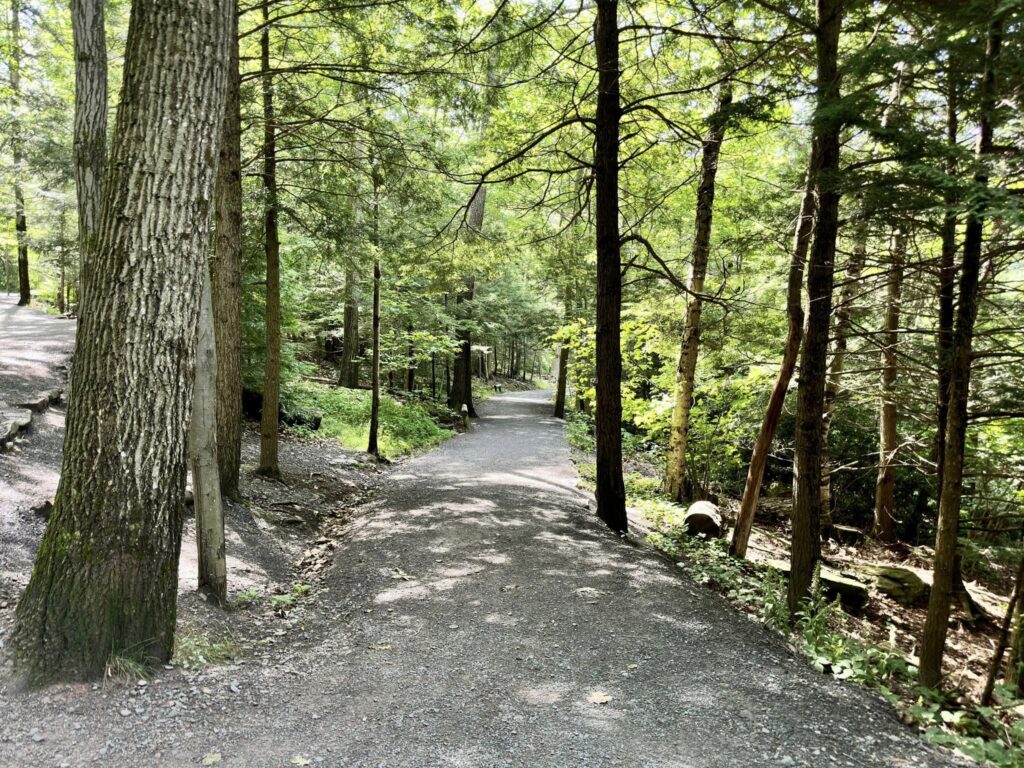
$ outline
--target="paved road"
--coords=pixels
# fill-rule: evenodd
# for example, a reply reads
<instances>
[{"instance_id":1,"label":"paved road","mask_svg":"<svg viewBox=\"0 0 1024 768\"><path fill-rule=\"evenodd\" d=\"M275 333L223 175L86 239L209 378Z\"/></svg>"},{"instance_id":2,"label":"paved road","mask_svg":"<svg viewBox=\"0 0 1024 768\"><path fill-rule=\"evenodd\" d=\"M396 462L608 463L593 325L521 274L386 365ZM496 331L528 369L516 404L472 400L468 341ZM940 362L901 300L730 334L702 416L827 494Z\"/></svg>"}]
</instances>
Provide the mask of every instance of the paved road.
<instances>
[{"instance_id":1,"label":"paved road","mask_svg":"<svg viewBox=\"0 0 1024 768\"><path fill-rule=\"evenodd\" d=\"M282 768L295 764L355 767L642 766L685 768L949 766L953 760L925 746L878 697L815 672L788 653L779 639L659 558L612 536L584 509L560 423L550 417L546 393L508 393L486 402L472 432L395 469L339 547L317 604L323 607L313 642L289 646L288 635L277 639L275 662L256 661L187 681L172 674L130 692L67 686L18 698L0 718L0 756L40 765L185 766L216 759L212 764L250 768Z\"/></svg>"}]
</instances>

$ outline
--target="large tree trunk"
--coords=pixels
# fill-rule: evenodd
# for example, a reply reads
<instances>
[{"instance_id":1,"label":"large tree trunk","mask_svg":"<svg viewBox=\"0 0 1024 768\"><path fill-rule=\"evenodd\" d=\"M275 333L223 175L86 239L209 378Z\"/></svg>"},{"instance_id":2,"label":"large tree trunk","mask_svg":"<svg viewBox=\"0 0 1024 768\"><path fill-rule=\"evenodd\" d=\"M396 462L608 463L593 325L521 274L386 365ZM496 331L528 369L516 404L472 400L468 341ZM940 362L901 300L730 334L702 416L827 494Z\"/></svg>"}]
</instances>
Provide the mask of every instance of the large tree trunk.
<instances>
[{"instance_id":1,"label":"large tree trunk","mask_svg":"<svg viewBox=\"0 0 1024 768\"><path fill-rule=\"evenodd\" d=\"M207 270L203 281L195 357L194 393L190 432L190 451L198 562L198 588L213 595L222 606L227 598L224 521L218 463L217 436L217 358L212 301L211 278Z\"/></svg>"},{"instance_id":2,"label":"large tree trunk","mask_svg":"<svg viewBox=\"0 0 1024 768\"><path fill-rule=\"evenodd\" d=\"M596 488L597 514L612 530L624 532L628 527L622 469L621 402L622 357L620 344L621 286L621 241L619 229L618 145L621 116L620 98L619 37L616 0L598 0L594 35L598 73L597 101L595 119L594 173L596 198L595 213L597 272L596 308Z\"/></svg>"},{"instance_id":3,"label":"large tree trunk","mask_svg":"<svg viewBox=\"0 0 1024 768\"><path fill-rule=\"evenodd\" d=\"M281 347L280 258L278 191L276 169L276 133L272 77L270 73L270 45L269 2L263 2L264 27L261 34L262 90L264 129L264 158L263 179L265 199L264 220L266 271L265 330L265 360L261 423L260 455L257 473L276 478L280 477L278 453Z\"/></svg>"},{"instance_id":4,"label":"large tree trunk","mask_svg":"<svg viewBox=\"0 0 1024 768\"><path fill-rule=\"evenodd\" d=\"M703 142L701 169L697 192L695 229L691 252L691 268L689 280L689 294L675 384L675 400L666 465L665 492L675 501L682 501L686 493L686 457L688 430L695 385L695 375L700 343L703 294L709 256L719 155L727 124L727 111L732 100L731 83L727 80L720 87L716 109L709 121L708 131Z\"/></svg>"},{"instance_id":5,"label":"large tree trunk","mask_svg":"<svg viewBox=\"0 0 1024 768\"><path fill-rule=\"evenodd\" d=\"M97 234L103 201L103 181L106 165L108 106L107 56L103 0L72 0L71 7L75 62L74 170L77 197L80 280L84 284Z\"/></svg>"},{"instance_id":6,"label":"large tree trunk","mask_svg":"<svg viewBox=\"0 0 1024 768\"><path fill-rule=\"evenodd\" d=\"M906 255L906 235L899 227L894 235L892 256L887 283L887 299L882 340L881 361L882 365L880 397L879 430L879 465L876 484L873 533L880 540L887 543L895 542L895 465L898 448L897 421L898 417L895 388L898 371L897 353L898 349L904 263Z\"/></svg>"},{"instance_id":7,"label":"large tree trunk","mask_svg":"<svg viewBox=\"0 0 1024 768\"><path fill-rule=\"evenodd\" d=\"M212 288L217 367L216 375L218 468L222 493L230 499L240 499L239 487L242 413L241 334L242 228L240 84L237 19L237 0L230 0L234 9L228 63L226 104L221 136L220 155L215 196L215 242L212 269Z\"/></svg>"},{"instance_id":8,"label":"large tree trunk","mask_svg":"<svg viewBox=\"0 0 1024 768\"><path fill-rule=\"evenodd\" d=\"M231 9L224 0L134 0L130 20L121 95L111 161L85 305L79 322L60 485L30 582L17 608L16 661L33 680L100 675L111 656L150 662L168 661L173 649L178 564L186 475L186 441L190 414L196 333L224 96L226 49Z\"/></svg>"},{"instance_id":9,"label":"large tree trunk","mask_svg":"<svg viewBox=\"0 0 1024 768\"><path fill-rule=\"evenodd\" d=\"M814 187L818 169L817 154L813 146L809 156L805 186L797 219L792 252L788 273L786 308L788 330L780 367L753 450L735 527L730 545L730 554L739 558L745 557L755 514L757 509L765 468L791 379L795 369L803 334L804 314L802 303L802 287L808 250L814 217Z\"/></svg>"},{"instance_id":10,"label":"large tree trunk","mask_svg":"<svg viewBox=\"0 0 1024 768\"><path fill-rule=\"evenodd\" d=\"M822 421L822 472L820 486L822 518L822 534L826 538L833 534L831 484L832 470L829 446L831 429L840 393L848 348L848 341L852 326L852 306L861 288L860 279L865 262L868 236L867 228L868 222L866 212L858 220L853 251L846 269L845 283L841 292L840 303L836 310L833 331L833 352L826 383L824 409Z\"/></svg>"},{"instance_id":11,"label":"large tree trunk","mask_svg":"<svg viewBox=\"0 0 1024 768\"><path fill-rule=\"evenodd\" d=\"M27 228L23 187L24 164L22 128L19 116L23 110L20 77L20 70L22 53L20 31L22 5L21 0L11 0L11 27L10 58L8 64L12 99L12 117L10 131L10 141L13 164L13 185L19 288L19 306L29 305L31 298L29 268Z\"/></svg>"},{"instance_id":12,"label":"large tree trunk","mask_svg":"<svg viewBox=\"0 0 1024 768\"><path fill-rule=\"evenodd\" d=\"M817 206L813 241L807 268L808 316L800 363L795 451L795 474L792 525L791 567L788 589L788 604L791 617L796 615L809 593L816 565L820 555L821 481L821 423L824 407L824 397L840 195L838 181L842 119L838 107L840 99L840 75L838 67L838 49L842 20L842 0L817 0L816 54L817 62L817 98L814 123L814 138L821 163L814 183Z\"/></svg>"},{"instance_id":13,"label":"large tree trunk","mask_svg":"<svg viewBox=\"0 0 1024 768\"><path fill-rule=\"evenodd\" d=\"M966 220L958 303L952 350L952 360L935 551L932 586L920 652L919 681L924 686L936 686L940 680L953 589L960 509L963 487L963 466L974 327L977 314L986 199L980 194L988 185L987 157L993 150L993 117L996 87L995 65L1001 48L1002 20L997 16L992 22L988 37L985 70L982 81L980 120L976 151L978 167L974 180L978 199L969 211Z\"/></svg>"}]
</instances>

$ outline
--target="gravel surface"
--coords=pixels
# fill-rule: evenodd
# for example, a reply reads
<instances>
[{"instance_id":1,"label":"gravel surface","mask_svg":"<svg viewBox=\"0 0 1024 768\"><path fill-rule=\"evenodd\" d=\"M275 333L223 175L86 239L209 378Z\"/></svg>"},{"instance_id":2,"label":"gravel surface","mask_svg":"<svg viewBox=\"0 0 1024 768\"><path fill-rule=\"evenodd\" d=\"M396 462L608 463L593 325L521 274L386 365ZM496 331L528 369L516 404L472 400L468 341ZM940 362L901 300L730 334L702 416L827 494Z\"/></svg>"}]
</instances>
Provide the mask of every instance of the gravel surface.
<instances>
[{"instance_id":1,"label":"gravel surface","mask_svg":"<svg viewBox=\"0 0 1024 768\"><path fill-rule=\"evenodd\" d=\"M265 638L246 647L234 664L195 671L174 667L145 682L58 686L24 694L0 674L0 766L160 766L215 765L276 768L293 765L368 766L661 766L679 768L774 766L950 766L955 760L923 744L879 698L815 672L771 634L651 552L612 536L587 512L565 444L562 423L550 418L546 392L499 395L485 403L472 431L383 475L380 490L329 544L334 559L295 608L280 618L258 608L221 617L211 610L208 621L262 628ZM321 450L321 466L340 460Z\"/></svg>"}]
</instances>

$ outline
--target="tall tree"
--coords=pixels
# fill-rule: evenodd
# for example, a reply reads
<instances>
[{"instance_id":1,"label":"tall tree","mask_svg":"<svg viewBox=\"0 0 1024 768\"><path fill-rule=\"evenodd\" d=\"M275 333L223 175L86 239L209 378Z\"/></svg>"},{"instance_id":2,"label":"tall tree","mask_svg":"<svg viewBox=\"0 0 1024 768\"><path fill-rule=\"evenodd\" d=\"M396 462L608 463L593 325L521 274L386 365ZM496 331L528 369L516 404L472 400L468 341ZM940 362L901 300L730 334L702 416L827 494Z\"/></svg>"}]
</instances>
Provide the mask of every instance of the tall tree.
<instances>
[{"instance_id":1,"label":"tall tree","mask_svg":"<svg viewBox=\"0 0 1024 768\"><path fill-rule=\"evenodd\" d=\"M14 113L11 128L10 142L13 164L13 185L19 292L19 306L29 305L31 299L27 227L23 184L25 158L24 154L21 115L23 97L21 83L21 66L23 53L21 35L21 19L22 5L21 0L11 0L10 7L11 17L10 28L11 32L10 55L8 66Z\"/></svg>"},{"instance_id":2,"label":"tall tree","mask_svg":"<svg viewBox=\"0 0 1024 768\"><path fill-rule=\"evenodd\" d=\"M893 236L893 245L887 278L887 297L882 337L880 402L879 407L879 464L876 485L873 532L880 541L890 543L896 540L895 523L895 465L898 449L897 423L898 415L895 387L899 369L898 360L899 328L906 247L906 234L899 225Z\"/></svg>"},{"instance_id":3,"label":"tall tree","mask_svg":"<svg viewBox=\"0 0 1024 768\"><path fill-rule=\"evenodd\" d=\"M966 216L958 300L951 352L952 356L942 467L942 486L940 491L932 585L920 651L919 680L922 685L935 686L940 680L953 588L960 513L963 490L963 462L968 418L967 409L970 386L973 336L979 301L979 284L989 182L988 157L993 151L994 124L997 82L996 73L1002 40L1002 18L995 12L988 31L984 71L981 78L979 127L976 145L975 198Z\"/></svg>"},{"instance_id":4,"label":"tall tree","mask_svg":"<svg viewBox=\"0 0 1024 768\"><path fill-rule=\"evenodd\" d=\"M241 361L242 211L240 89L237 0L233 0L234 9L228 63L226 102L221 136L218 172L214 201L215 235L214 257L212 261L212 288L216 354L216 403L218 467L221 489L224 495L235 500L240 498L239 481L241 456L242 384Z\"/></svg>"},{"instance_id":5,"label":"tall tree","mask_svg":"<svg viewBox=\"0 0 1024 768\"><path fill-rule=\"evenodd\" d=\"M77 193L79 248L82 273L89 268L90 252L96 239L103 199L103 179L106 165L108 105L107 54L103 0L72 0L71 13L74 43L75 65L74 173Z\"/></svg>"},{"instance_id":6,"label":"tall tree","mask_svg":"<svg viewBox=\"0 0 1024 768\"><path fill-rule=\"evenodd\" d=\"M616 0L597 0L594 39L598 74L597 99L594 127L594 149L593 166L596 200L594 216L596 235L597 275L596 288L596 398L595 421L596 443L596 487L597 515L613 530L623 532L628 528L622 467L622 401L621 397L622 353L620 348L622 291L621 264L621 242L619 226L619 166L618 151L621 116L620 91L618 6Z\"/></svg>"},{"instance_id":7,"label":"tall tree","mask_svg":"<svg viewBox=\"0 0 1024 768\"><path fill-rule=\"evenodd\" d=\"M809 592L820 553L821 480L821 425L827 369L826 365L832 298L836 241L838 232L840 192L838 182L842 120L840 105L840 72L837 64L844 0L817 0L815 37L817 86L813 133L819 165L815 179L816 215L807 273L808 314L800 364L795 451L795 473L790 576L788 588L788 604L791 617L797 613Z\"/></svg>"},{"instance_id":8,"label":"tall tree","mask_svg":"<svg viewBox=\"0 0 1024 768\"><path fill-rule=\"evenodd\" d=\"M173 649L178 568L186 472L186 441L191 403L198 310L205 262L220 122L223 110L230 6L222 0L134 0L128 32L122 88L109 171L84 310L80 318L60 484L28 587L18 604L15 637L16 663L33 680L100 675L112 655L147 662L169 660Z\"/></svg>"},{"instance_id":9,"label":"tall tree","mask_svg":"<svg viewBox=\"0 0 1024 768\"><path fill-rule=\"evenodd\" d=\"M666 492L673 500L680 501L686 496L687 466L686 455L690 416L694 395L696 368L700 345L704 287L711 246L711 238L718 163L727 123L728 111L732 101L732 83L727 79L719 87L716 108L709 120L709 126L702 145L702 159L697 193L695 230L691 251L691 266L688 289L688 298L675 385L675 400L666 465L665 486Z\"/></svg>"},{"instance_id":10,"label":"tall tree","mask_svg":"<svg viewBox=\"0 0 1024 768\"><path fill-rule=\"evenodd\" d=\"M273 75L270 65L270 4L268 0L262 4L263 26L261 33L261 56L262 74L261 85L264 131L263 154L264 219L264 242L266 266L265 333L265 352L261 428L260 454L257 473L271 477L280 477L278 454L279 409L281 365L281 317L279 208L276 153L277 131L275 120Z\"/></svg>"},{"instance_id":11,"label":"tall tree","mask_svg":"<svg viewBox=\"0 0 1024 768\"><path fill-rule=\"evenodd\" d=\"M809 158L804 190L797 219L788 272L786 300L787 335L780 366L751 456L736 524L730 546L730 554L739 558L745 558L755 514L758 506L765 469L792 376L795 370L803 335L804 313L802 302L802 290L807 254L814 218L814 187L818 171L818 156L813 145Z\"/></svg>"}]
</instances>

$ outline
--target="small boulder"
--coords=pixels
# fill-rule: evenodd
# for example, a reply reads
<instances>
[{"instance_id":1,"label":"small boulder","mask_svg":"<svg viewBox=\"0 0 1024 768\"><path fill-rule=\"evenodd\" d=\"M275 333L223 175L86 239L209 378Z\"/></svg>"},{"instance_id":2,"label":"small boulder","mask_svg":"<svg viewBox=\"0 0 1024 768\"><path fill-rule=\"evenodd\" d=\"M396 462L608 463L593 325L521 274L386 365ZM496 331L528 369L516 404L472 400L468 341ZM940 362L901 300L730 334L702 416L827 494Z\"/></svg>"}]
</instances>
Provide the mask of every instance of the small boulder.
<instances>
[{"instance_id":1,"label":"small boulder","mask_svg":"<svg viewBox=\"0 0 1024 768\"><path fill-rule=\"evenodd\" d=\"M898 566L882 565L857 565L854 570L856 574L863 577L876 589L901 604L909 606L918 605L926 601L929 593L928 585L912 570Z\"/></svg>"},{"instance_id":2,"label":"small boulder","mask_svg":"<svg viewBox=\"0 0 1024 768\"><path fill-rule=\"evenodd\" d=\"M722 519L718 507L709 501L696 501L689 507L682 521L683 527L687 534L692 536L703 535L709 538L717 538L721 536L723 528Z\"/></svg>"}]
</instances>

